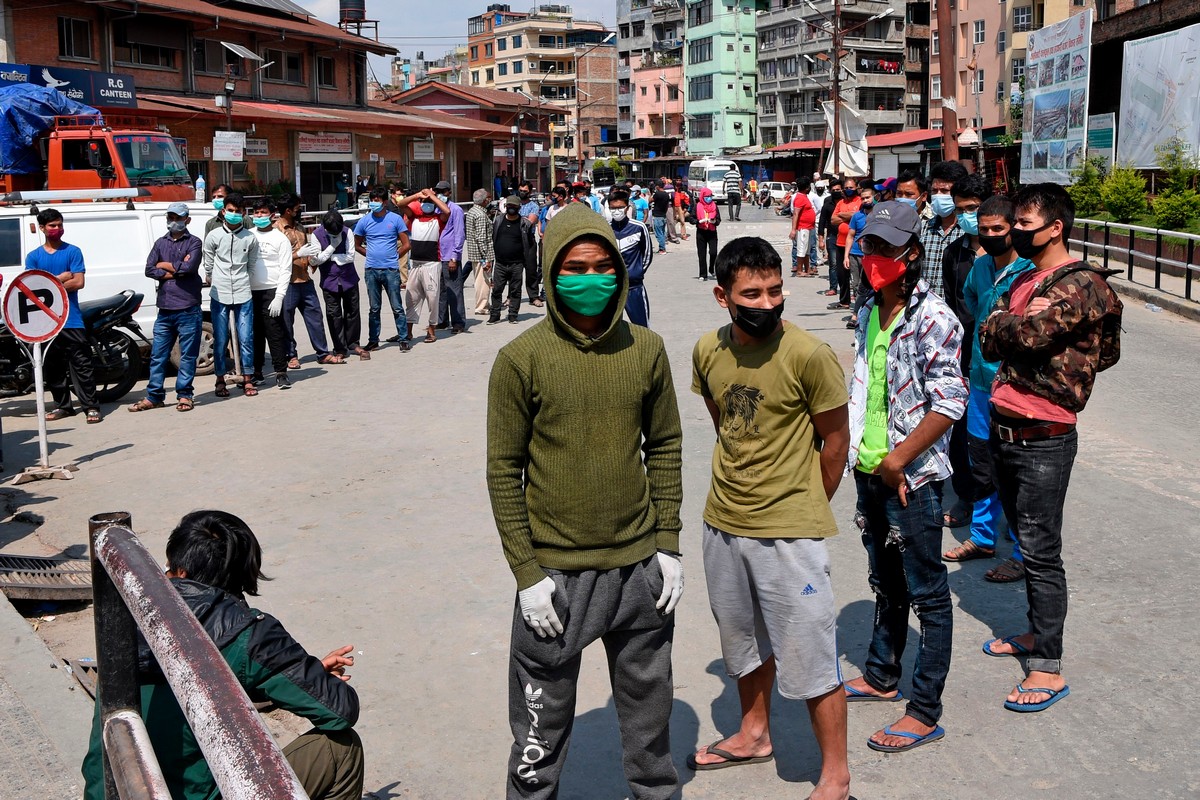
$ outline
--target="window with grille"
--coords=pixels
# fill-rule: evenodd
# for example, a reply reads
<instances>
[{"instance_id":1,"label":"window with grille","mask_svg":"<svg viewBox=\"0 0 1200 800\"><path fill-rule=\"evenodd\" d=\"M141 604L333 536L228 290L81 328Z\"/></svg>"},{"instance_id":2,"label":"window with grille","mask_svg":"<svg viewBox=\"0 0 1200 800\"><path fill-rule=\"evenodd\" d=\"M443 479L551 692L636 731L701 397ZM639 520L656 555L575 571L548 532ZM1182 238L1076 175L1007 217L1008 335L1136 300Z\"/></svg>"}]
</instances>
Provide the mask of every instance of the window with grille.
<instances>
[{"instance_id":1,"label":"window with grille","mask_svg":"<svg viewBox=\"0 0 1200 800\"><path fill-rule=\"evenodd\" d=\"M985 70L981 68L977 68L975 72L972 87L973 94L981 94L984 92L985 80Z\"/></svg>"},{"instance_id":2,"label":"window with grille","mask_svg":"<svg viewBox=\"0 0 1200 800\"><path fill-rule=\"evenodd\" d=\"M713 75L708 75L689 78L688 99L692 101L708 100L713 98Z\"/></svg>"},{"instance_id":3,"label":"window with grille","mask_svg":"<svg viewBox=\"0 0 1200 800\"><path fill-rule=\"evenodd\" d=\"M701 114L694 117L691 121L689 136L695 139L704 139L711 138L713 134L713 119L711 114Z\"/></svg>"},{"instance_id":4,"label":"window with grille","mask_svg":"<svg viewBox=\"0 0 1200 800\"><path fill-rule=\"evenodd\" d=\"M1022 6L1013 8L1013 28L1014 32L1027 32L1033 29L1033 14L1031 6Z\"/></svg>"},{"instance_id":5,"label":"window with grille","mask_svg":"<svg viewBox=\"0 0 1200 800\"><path fill-rule=\"evenodd\" d=\"M279 50L268 49L263 53L264 62L272 62L263 71L264 78L270 80L291 83L303 83L302 58L301 53L292 53Z\"/></svg>"},{"instance_id":6,"label":"window with grille","mask_svg":"<svg viewBox=\"0 0 1200 800\"><path fill-rule=\"evenodd\" d=\"M713 60L713 41L712 37L707 37L689 42L688 53L688 64L695 64L707 62Z\"/></svg>"},{"instance_id":7,"label":"window with grille","mask_svg":"<svg viewBox=\"0 0 1200 800\"><path fill-rule=\"evenodd\" d=\"M997 32L996 44L997 42L997 53L1002 54L1005 52L1007 44L1007 32L1002 29Z\"/></svg>"},{"instance_id":8,"label":"window with grille","mask_svg":"<svg viewBox=\"0 0 1200 800\"><path fill-rule=\"evenodd\" d=\"M337 84L336 79L336 63L334 59L329 57L317 56L316 61L319 86L326 88L336 88Z\"/></svg>"},{"instance_id":9,"label":"window with grille","mask_svg":"<svg viewBox=\"0 0 1200 800\"><path fill-rule=\"evenodd\" d=\"M1019 83L1025 74L1026 64L1026 59L1023 57L1019 58L1015 57L1012 59L1011 80L1014 83Z\"/></svg>"},{"instance_id":10,"label":"window with grille","mask_svg":"<svg viewBox=\"0 0 1200 800\"><path fill-rule=\"evenodd\" d=\"M703 25L712 22L713 16L713 4L712 0L699 0L701 1L688 7L688 24L692 27ZM709 121L711 136L711 117Z\"/></svg>"},{"instance_id":11,"label":"window with grille","mask_svg":"<svg viewBox=\"0 0 1200 800\"><path fill-rule=\"evenodd\" d=\"M985 43L986 39L986 28L984 20L976 20L973 24L973 43L977 45Z\"/></svg>"}]
</instances>

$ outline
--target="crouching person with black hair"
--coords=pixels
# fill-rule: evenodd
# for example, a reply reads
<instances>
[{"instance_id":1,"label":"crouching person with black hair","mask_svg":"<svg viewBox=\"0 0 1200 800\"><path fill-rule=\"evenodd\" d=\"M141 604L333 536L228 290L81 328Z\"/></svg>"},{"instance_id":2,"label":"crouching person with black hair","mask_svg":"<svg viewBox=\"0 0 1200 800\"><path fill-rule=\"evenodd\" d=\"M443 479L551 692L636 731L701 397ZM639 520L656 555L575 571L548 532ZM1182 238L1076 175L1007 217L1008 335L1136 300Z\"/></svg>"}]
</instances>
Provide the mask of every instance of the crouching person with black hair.
<instances>
[{"instance_id":1,"label":"crouching person with black hair","mask_svg":"<svg viewBox=\"0 0 1200 800\"><path fill-rule=\"evenodd\" d=\"M911 607L921 627L910 696L903 717L869 737L868 747L883 752L901 752L943 738L941 697L951 661L952 603L945 564L941 561L943 482L952 475L948 453L950 428L966 411L968 389L959 366L963 329L945 302L920 278L924 251L919 241L923 224L915 209L895 201L878 204L868 217L860 241L864 276L876 293L861 309L856 330L856 356L850 394L850 446L846 472L855 476L858 492L856 521L868 556L869 582L875 596L874 628L863 675L844 684L848 701L901 701L899 683Z\"/></svg>"},{"instance_id":2,"label":"crouching person with black hair","mask_svg":"<svg viewBox=\"0 0 1200 800\"><path fill-rule=\"evenodd\" d=\"M314 727L285 747L283 753L312 800L361 800L364 780L363 746L353 727L359 715L357 692L348 686L345 668L353 665L352 645L341 646L322 659L309 655L273 617L248 606L245 595L257 596L258 580L268 580L261 572L261 548L254 534L241 519L224 511L206 510L186 514L169 537L166 550L168 578L211 637L246 692L311 721ZM178 800L209 800L219 793L207 763L177 701L147 645L139 633L138 659L143 719L172 797ZM97 702L89 749L84 761L85 800L105 800L100 710Z\"/></svg>"}]
</instances>

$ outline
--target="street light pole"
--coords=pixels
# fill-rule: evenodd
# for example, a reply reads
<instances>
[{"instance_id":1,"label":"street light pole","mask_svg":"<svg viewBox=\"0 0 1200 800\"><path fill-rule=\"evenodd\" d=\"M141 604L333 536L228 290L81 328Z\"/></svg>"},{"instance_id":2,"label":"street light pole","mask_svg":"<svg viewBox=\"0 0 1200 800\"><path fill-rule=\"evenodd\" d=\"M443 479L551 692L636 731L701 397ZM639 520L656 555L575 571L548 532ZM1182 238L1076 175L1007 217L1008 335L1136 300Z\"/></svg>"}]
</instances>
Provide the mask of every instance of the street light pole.
<instances>
[{"instance_id":1,"label":"street light pole","mask_svg":"<svg viewBox=\"0 0 1200 800\"><path fill-rule=\"evenodd\" d=\"M615 33L609 32L603 39L580 53L575 53L576 99L576 123L575 130L578 162L578 178L582 178L584 161L582 147L582 122L579 115L582 109L579 102L580 64L584 57L597 48L608 43L615 37Z\"/></svg>"},{"instance_id":2,"label":"street light pole","mask_svg":"<svg viewBox=\"0 0 1200 800\"><path fill-rule=\"evenodd\" d=\"M955 58L956 48L954 19L950 2L937 3L937 34L940 39L939 70L941 81L942 105L943 151L945 160L957 161L959 156L956 132L957 124L956 107L954 103L946 104L946 95L956 84Z\"/></svg>"}]
</instances>

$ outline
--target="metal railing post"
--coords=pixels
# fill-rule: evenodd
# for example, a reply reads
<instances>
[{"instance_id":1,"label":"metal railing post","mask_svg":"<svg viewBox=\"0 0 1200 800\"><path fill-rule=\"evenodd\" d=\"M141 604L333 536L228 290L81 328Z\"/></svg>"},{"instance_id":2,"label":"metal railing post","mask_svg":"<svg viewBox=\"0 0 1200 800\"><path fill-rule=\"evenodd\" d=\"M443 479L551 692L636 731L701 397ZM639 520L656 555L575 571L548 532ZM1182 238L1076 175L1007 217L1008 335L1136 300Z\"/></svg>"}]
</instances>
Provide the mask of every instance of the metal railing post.
<instances>
[{"instance_id":1,"label":"metal railing post","mask_svg":"<svg viewBox=\"0 0 1200 800\"><path fill-rule=\"evenodd\" d=\"M1185 299L1192 300L1192 285L1193 265L1195 254L1195 239L1188 239L1188 246L1185 270Z\"/></svg>"},{"instance_id":2,"label":"metal railing post","mask_svg":"<svg viewBox=\"0 0 1200 800\"><path fill-rule=\"evenodd\" d=\"M1133 283L1134 261L1133 253L1136 233L1130 227L1127 231L1127 279Z\"/></svg>"},{"instance_id":3,"label":"metal railing post","mask_svg":"<svg viewBox=\"0 0 1200 800\"><path fill-rule=\"evenodd\" d=\"M126 606L108 572L97 557L96 536L111 525L131 527L131 516L123 511L93 516L89 521L89 542L92 577L94 626L97 646L97 696L102 720L122 711L130 711L141 714L140 690L137 675L137 624ZM106 800L120 800L108 753L105 749L103 760L105 795Z\"/></svg>"},{"instance_id":4,"label":"metal railing post","mask_svg":"<svg viewBox=\"0 0 1200 800\"><path fill-rule=\"evenodd\" d=\"M1155 250L1154 275L1155 279L1154 286L1156 290L1161 289L1161 267L1162 247L1163 243L1161 230L1157 230L1155 234L1156 243Z\"/></svg>"},{"instance_id":5,"label":"metal railing post","mask_svg":"<svg viewBox=\"0 0 1200 800\"><path fill-rule=\"evenodd\" d=\"M1109 246L1110 248L1111 228L1108 223L1104 223L1104 231L1103 244L1104 248L1103 253L1103 265L1106 270L1109 268L1110 257Z\"/></svg>"},{"instance_id":6,"label":"metal railing post","mask_svg":"<svg viewBox=\"0 0 1200 800\"><path fill-rule=\"evenodd\" d=\"M1086 223L1083 226L1083 239L1082 243L1083 247L1083 260L1087 261L1089 254L1090 232L1090 224Z\"/></svg>"}]
</instances>

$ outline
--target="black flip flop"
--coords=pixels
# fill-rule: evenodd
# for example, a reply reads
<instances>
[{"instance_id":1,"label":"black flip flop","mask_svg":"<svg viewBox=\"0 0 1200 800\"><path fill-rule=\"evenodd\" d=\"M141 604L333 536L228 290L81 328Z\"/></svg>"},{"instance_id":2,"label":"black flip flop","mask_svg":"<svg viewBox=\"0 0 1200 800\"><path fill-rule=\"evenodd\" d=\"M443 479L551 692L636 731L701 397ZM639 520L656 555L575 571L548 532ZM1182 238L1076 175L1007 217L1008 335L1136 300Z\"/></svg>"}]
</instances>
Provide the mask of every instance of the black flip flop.
<instances>
[{"instance_id":1,"label":"black flip flop","mask_svg":"<svg viewBox=\"0 0 1200 800\"><path fill-rule=\"evenodd\" d=\"M718 756L726 760L721 762L709 764L702 764L697 762L694 754L687 756L687 763L690 768L696 771L707 771L768 762L773 760L773 753L761 757L737 756L717 747L725 739L720 739L707 746L707 752Z\"/></svg>"}]
</instances>

